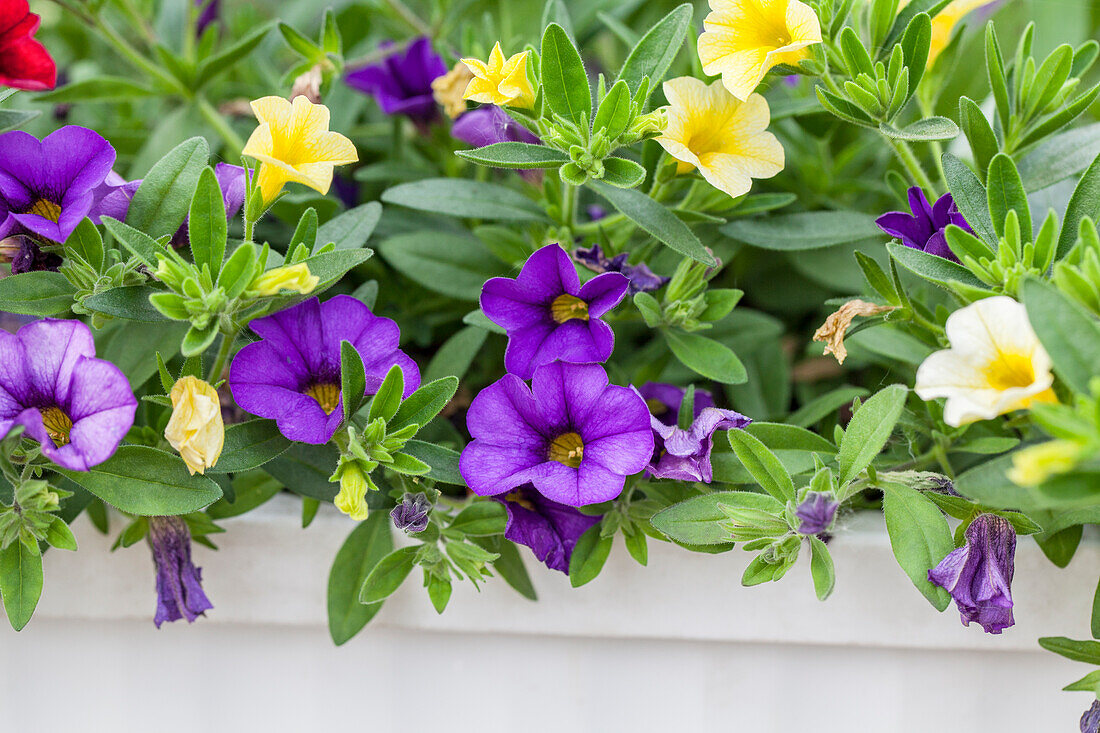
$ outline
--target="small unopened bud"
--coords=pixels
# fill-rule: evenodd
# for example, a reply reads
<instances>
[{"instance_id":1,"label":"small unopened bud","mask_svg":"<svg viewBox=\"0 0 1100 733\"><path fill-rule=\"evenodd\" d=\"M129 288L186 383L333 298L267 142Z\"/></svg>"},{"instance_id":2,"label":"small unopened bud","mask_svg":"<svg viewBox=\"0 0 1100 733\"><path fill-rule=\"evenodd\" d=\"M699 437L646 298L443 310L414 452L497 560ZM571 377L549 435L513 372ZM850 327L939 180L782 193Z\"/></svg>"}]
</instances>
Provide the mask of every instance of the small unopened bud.
<instances>
[{"instance_id":1,"label":"small unopened bud","mask_svg":"<svg viewBox=\"0 0 1100 733\"><path fill-rule=\"evenodd\" d=\"M369 487L368 480L356 461L352 461L343 466L340 473L340 490L334 501L335 507L355 521L361 521L366 519L369 513L369 509L365 497Z\"/></svg>"},{"instance_id":2,"label":"small unopened bud","mask_svg":"<svg viewBox=\"0 0 1100 733\"><path fill-rule=\"evenodd\" d=\"M431 507L431 503L423 493L404 494L401 502L392 510L390 515L395 527L403 531L407 534L413 534L421 532L427 528Z\"/></svg>"},{"instance_id":3,"label":"small unopened bud","mask_svg":"<svg viewBox=\"0 0 1100 733\"><path fill-rule=\"evenodd\" d=\"M319 278L311 274L308 267L304 262L294 265L274 268L260 275L251 283L249 290L262 297L276 296L281 291L289 291L307 295L314 290L319 282Z\"/></svg>"},{"instance_id":4,"label":"small unopened bud","mask_svg":"<svg viewBox=\"0 0 1100 733\"><path fill-rule=\"evenodd\" d=\"M795 514L801 521L798 531L804 535L817 535L827 530L833 522L839 504L830 493L809 492L796 509Z\"/></svg>"}]
</instances>

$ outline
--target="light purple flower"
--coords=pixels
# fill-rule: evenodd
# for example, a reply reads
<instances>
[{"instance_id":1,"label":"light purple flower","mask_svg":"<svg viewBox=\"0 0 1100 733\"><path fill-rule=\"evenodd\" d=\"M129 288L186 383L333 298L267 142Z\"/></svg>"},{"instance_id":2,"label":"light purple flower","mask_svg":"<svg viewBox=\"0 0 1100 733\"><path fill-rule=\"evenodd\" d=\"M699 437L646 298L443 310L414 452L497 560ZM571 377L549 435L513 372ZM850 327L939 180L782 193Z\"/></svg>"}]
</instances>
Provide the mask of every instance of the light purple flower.
<instances>
[{"instance_id":1,"label":"light purple flower","mask_svg":"<svg viewBox=\"0 0 1100 733\"><path fill-rule=\"evenodd\" d=\"M25 428L24 435L40 442L43 456L60 466L73 470L84 471L106 460L113 454L133 423L137 403L127 379L115 365L96 357L91 329L79 321L43 319L22 327L16 334L0 331L0 436L7 434L12 427L20 425Z\"/></svg>"},{"instance_id":2,"label":"light purple flower","mask_svg":"<svg viewBox=\"0 0 1100 733\"><path fill-rule=\"evenodd\" d=\"M403 531L407 534L414 534L424 531L427 527L432 506L428 498L422 493L410 494L406 493L399 504L390 512L391 520L396 528Z\"/></svg>"},{"instance_id":3,"label":"light purple flower","mask_svg":"<svg viewBox=\"0 0 1100 733\"><path fill-rule=\"evenodd\" d=\"M650 416L651 426L657 437L653 458L646 470L654 477L708 483L712 480L711 454L713 447L713 434L718 430L740 429L750 424L752 419L734 411L711 407L707 407L700 412L689 429L685 430L673 425L666 424L655 416Z\"/></svg>"},{"instance_id":4,"label":"light purple flower","mask_svg":"<svg viewBox=\"0 0 1100 733\"><path fill-rule=\"evenodd\" d=\"M148 538L156 568L157 609L154 621L158 629L165 621L172 622L184 618L190 623L214 607L201 587L201 569L194 565L191 558L191 534L185 521L177 516L155 516L149 518L149 529Z\"/></svg>"},{"instance_id":5,"label":"light purple flower","mask_svg":"<svg viewBox=\"0 0 1100 733\"><path fill-rule=\"evenodd\" d=\"M241 348L231 364L229 382L234 399L243 410L275 421L287 439L313 444L322 444L329 441L343 421L340 357L340 341L350 341L362 358L366 376L366 394L375 394L391 366L399 365L404 379L404 397L408 396L420 386L420 375L416 363L399 349L400 331L392 320L374 315L361 301L346 295L336 295L322 304L316 297L272 315L252 321L251 328L263 339Z\"/></svg>"},{"instance_id":6,"label":"light purple flower","mask_svg":"<svg viewBox=\"0 0 1100 733\"><path fill-rule=\"evenodd\" d=\"M809 492L795 510L795 514L801 520L798 532L803 535L816 535L826 531L834 520L839 504L835 499L832 494L824 492Z\"/></svg>"},{"instance_id":7,"label":"light purple flower","mask_svg":"<svg viewBox=\"0 0 1100 733\"><path fill-rule=\"evenodd\" d=\"M686 390L678 386L666 383L647 382L638 389L648 406L651 414L664 424L674 426L678 423L678 415ZM714 407L714 401L711 392L697 388L694 392L693 405L693 418L698 418L703 410L710 407Z\"/></svg>"},{"instance_id":8,"label":"light purple flower","mask_svg":"<svg viewBox=\"0 0 1100 733\"><path fill-rule=\"evenodd\" d=\"M626 476L641 472L653 452L653 438L644 401L631 388L609 385L606 373L600 365L556 362L536 368L530 388L512 373L486 388L474 399L467 414L467 426L474 440L465 447L460 460L460 471L469 488L478 495L494 496L531 482L544 497L574 507L611 500L622 492Z\"/></svg>"},{"instance_id":9,"label":"light purple flower","mask_svg":"<svg viewBox=\"0 0 1100 733\"><path fill-rule=\"evenodd\" d=\"M541 144L540 139L525 127L515 120L500 108L494 105L484 105L464 113L453 124L451 132L453 137L477 148L503 142L522 142L532 144Z\"/></svg>"},{"instance_id":10,"label":"light purple flower","mask_svg":"<svg viewBox=\"0 0 1100 733\"><path fill-rule=\"evenodd\" d=\"M1012 608L1011 583L1014 572L1014 556L1016 544L1016 532L1009 521L996 514L980 514L965 531L966 544L950 553L934 568L927 573L931 582L946 589L955 600L965 626L976 620L987 633L998 634L1014 624Z\"/></svg>"},{"instance_id":11,"label":"light purple flower","mask_svg":"<svg viewBox=\"0 0 1100 733\"><path fill-rule=\"evenodd\" d=\"M64 242L83 218L91 214L97 188L105 180L115 160L115 150L106 140L92 130L76 126L67 126L57 130L40 140L25 132L17 130L0 134L0 239L21 232L30 233L54 242Z\"/></svg>"},{"instance_id":12,"label":"light purple flower","mask_svg":"<svg viewBox=\"0 0 1100 733\"><path fill-rule=\"evenodd\" d=\"M398 50L384 58L380 63L361 68L348 73L345 80L349 86L374 97L386 115L403 115L421 124L426 124L439 117L431 86L433 80L447 73L447 69L441 57L432 50L430 38L420 37L412 41L404 51ZM395 44L385 41L382 45L383 51L390 48Z\"/></svg>"},{"instance_id":13,"label":"light purple flower","mask_svg":"<svg viewBox=\"0 0 1100 733\"><path fill-rule=\"evenodd\" d=\"M530 547L537 559L550 568L567 574L573 549L582 534L601 520L602 516L587 516L573 507L544 498L531 484L526 484L493 498L504 504L508 514L508 519L505 538L515 543Z\"/></svg>"},{"instance_id":14,"label":"light purple flower","mask_svg":"<svg viewBox=\"0 0 1100 733\"><path fill-rule=\"evenodd\" d=\"M925 194L920 187L911 187L908 192L911 213L899 212L890 212L879 217L876 221L879 228L884 232L899 239L906 246L957 262L959 261L946 242L945 230L948 225L954 224L967 231L972 232L949 193L940 197L934 205L930 205Z\"/></svg>"},{"instance_id":15,"label":"light purple flower","mask_svg":"<svg viewBox=\"0 0 1100 733\"><path fill-rule=\"evenodd\" d=\"M505 366L508 372L528 380L538 366L558 360L573 362L603 362L611 355L614 345L614 332L600 317L616 306L626 294L630 282L620 273L608 273L597 276L581 286L577 271L566 252L557 244L550 244L538 250L528 259L515 279L499 277L485 282L480 299L481 308L488 318L505 329L509 338L505 354Z\"/></svg>"},{"instance_id":16,"label":"light purple flower","mask_svg":"<svg viewBox=\"0 0 1100 733\"><path fill-rule=\"evenodd\" d=\"M598 273L611 272L618 272L627 277L630 282L629 294L633 295L639 292L648 292L656 290L668 283L671 278L655 275L645 263L634 265L626 264L630 253L624 252L619 254L610 259L605 257L599 244L595 244L589 249L579 248L574 251L574 258L585 267Z\"/></svg>"}]
</instances>

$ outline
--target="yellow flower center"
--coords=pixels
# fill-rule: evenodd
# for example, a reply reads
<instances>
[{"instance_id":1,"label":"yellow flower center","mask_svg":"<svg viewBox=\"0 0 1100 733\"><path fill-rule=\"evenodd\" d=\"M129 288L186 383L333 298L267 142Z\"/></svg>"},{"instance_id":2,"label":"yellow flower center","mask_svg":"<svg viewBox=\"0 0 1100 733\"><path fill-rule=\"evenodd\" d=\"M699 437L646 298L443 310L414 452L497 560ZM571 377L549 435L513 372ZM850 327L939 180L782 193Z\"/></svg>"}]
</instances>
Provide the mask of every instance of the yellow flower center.
<instances>
[{"instance_id":1,"label":"yellow flower center","mask_svg":"<svg viewBox=\"0 0 1100 733\"><path fill-rule=\"evenodd\" d=\"M572 295L566 294L562 294L553 300L550 306L552 318L558 323L564 323L572 319L576 319L585 321L589 320L588 304L584 301Z\"/></svg>"},{"instance_id":2,"label":"yellow flower center","mask_svg":"<svg viewBox=\"0 0 1100 733\"><path fill-rule=\"evenodd\" d=\"M655 416L659 416L669 412L669 408L664 403L657 399L651 397L646 403L650 413Z\"/></svg>"},{"instance_id":3,"label":"yellow flower center","mask_svg":"<svg viewBox=\"0 0 1100 733\"><path fill-rule=\"evenodd\" d=\"M582 437L574 432L568 432L559 436L550 443L548 454L549 459L556 461L572 468L578 468L582 462L584 449Z\"/></svg>"},{"instance_id":4,"label":"yellow flower center","mask_svg":"<svg viewBox=\"0 0 1100 733\"><path fill-rule=\"evenodd\" d=\"M40 410L43 424L48 434L58 448L70 443L70 432L73 424L71 418L55 405Z\"/></svg>"},{"instance_id":5,"label":"yellow flower center","mask_svg":"<svg viewBox=\"0 0 1100 733\"><path fill-rule=\"evenodd\" d=\"M26 213L37 215L56 223L58 222L62 211L61 206L49 200L43 198L38 200L28 209Z\"/></svg>"},{"instance_id":6,"label":"yellow flower center","mask_svg":"<svg viewBox=\"0 0 1100 733\"><path fill-rule=\"evenodd\" d=\"M516 490L505 495L504 500L508 502L514 503L530 511L536 511L536 509L532 502L525 498L520 490Z\"/></svg>"},{"instance_id":7,"label":"yellow flower center","mask_svg":"<svg viewBox=\"0 0 1100 733\"><path fill-rule=\"evenodd\" d=\"M1002 391L1007 389L1029 387L1034 383L1036 378L1031 358L1022 354L1002 353L998 358L988 363L985 368L985 378L991 388Z\"/></svg>"},{"instance_id":8,"label":"yellow flower center","mask_svg":"<svg viewBox=\"0 0 1100 733\"><path fill-rule=\"evenodd\" d=\"M308 387L303 393L312 398L319 404L326 414L331 414L337 407L339 403L340 393L340 385L331 383L316 383Z\"/></svg>"}]
</instances>

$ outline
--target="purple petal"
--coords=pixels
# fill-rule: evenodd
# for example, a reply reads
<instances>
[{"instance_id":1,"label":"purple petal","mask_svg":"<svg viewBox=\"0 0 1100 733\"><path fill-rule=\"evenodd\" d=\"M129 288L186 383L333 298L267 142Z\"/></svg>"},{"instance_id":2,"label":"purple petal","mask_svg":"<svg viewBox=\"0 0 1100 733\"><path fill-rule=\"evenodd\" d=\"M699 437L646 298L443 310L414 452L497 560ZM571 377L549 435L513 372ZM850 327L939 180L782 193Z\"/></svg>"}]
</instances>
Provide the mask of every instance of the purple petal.
<instances>
[{"instance_id":1,"label":"purple petal","mask_svg":"<svg viewBox=\"0 0 1100 733\"><path fill-rule=\"evenodd\" d=\"M578 297L588 303L589 318L598 318L606 313L619 304L629 289L630 283L629 279L619 273L608 272L591 279L581 287Z\"/></svg>"}]
</instances>

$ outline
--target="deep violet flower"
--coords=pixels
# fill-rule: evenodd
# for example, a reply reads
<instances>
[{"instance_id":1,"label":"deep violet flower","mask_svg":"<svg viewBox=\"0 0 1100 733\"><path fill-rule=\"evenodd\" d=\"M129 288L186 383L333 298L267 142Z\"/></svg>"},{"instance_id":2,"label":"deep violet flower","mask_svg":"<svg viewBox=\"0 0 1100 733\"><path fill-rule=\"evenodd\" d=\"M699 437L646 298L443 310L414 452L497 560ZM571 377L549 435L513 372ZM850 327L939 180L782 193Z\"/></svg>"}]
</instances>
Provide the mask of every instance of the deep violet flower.
<instances>
[{"instance_id":1,"label":"deep violet flower","mask_svg":"<svg viewBox=\"0 0 1100 733\"><path fill-rule=\"evenodd\" d=\"M651 425L656 437L653 459L647 467L647 472L658 478L710 483L712 478L711 454L713 447L713 434L718 430L740 429L750 424L751 419L735 411L709 407L702 410L689 429L681 429L674 424L669 426L654 416L650 416Z\"/></svg>"},{"instance_id":2,"label":"deep violet flower","mask_svg":"<svg viewBox=\"0 0 1100 733\"><path fill-rule=\"evenodd\" d=\"M115 365L96 357L91 329L79 321L42 319L22 327L15 335L0 330L0 435L7 434L13 426L22 425L25 429L24 435L40 442L43 456L60 466L73 470L84 471L108 459L114 452L133 423L137 403L127 379Z\"/></svg>"},{"instance_id":3,"label":"deep violet flower","mask_svg":"<svg viewBox=\"0 0 1100 733\"><path fill-rule=\"evenodd\" d=\"M1094 700L1091 706L1085 712L1082 716L1079 723L1081 733L1100 733L1100 701Z\"/></svg>"},{"instance_id":4,"label":"deep violet flower","mask_svg":"<svg viewBox=\"0 0 1100 733\"><path fill-rule=\"evenodd\" d=\"M931 582L946 589L955 600L964 626L976 620L987 633L998 634L1014 624L1012 608L1011 583L1014 572L1014 556L1016 544L1016 532L1009 521L996 514L980 514L965 531L966 544L950 553L934 568L927 573Z\"/></svg>"},{"instance_id":5,"label":"deep violet flower","mask_svg":"<svg viewBox=\"0 0 1100 733\"><path fill-rule=\"evenodd\" d=\"M537 559L552 569L567 573L573 549L582 534L601 520L602 516L587 516L573 507L553 501L544 497L529 483L493 498L504 504L508 514L505 538L513 542L527 546L532 550Z\"/></svg>"},{"instance_id":6,"label":"deep violet flower","mask_svg":"<svg viewBox=\"0 0 1100 733\"><path fill-rule=\"evenodd\" d=\"M177 516L155 516L149 518L148 538L156 568L157 609L154 622L158 628L166 621L173 622L185 617L189 623L214 607L201 587L201 569L194 565L191 558L191 534L185 521Z\"/></svg>"},{"instance_id":7,"label":"deep violet flower","mask_svg":"<svg viewBox=\"0 0 1100 733\"><path fill-rule=\"evenodd\" d=\"M414 534L424 531L427 527L432 506L430 500L422 493L410 494L406 493L398 505L390 512L391 520L396 528L403 531L407 534Z\"/></svg>"},{"instance_id":8,"label":"deep violet flower","mask_svg":"<svg viewBox=\"0 0 1100 733\"><path fill-rule=\"evenodd\" d=\"M429 123L439 117L431 85L434 79L447 73L447 69L441 57L432 50L430 38L420 37L411 42L405 51L397 50L386 57L379 63L349 72L344 80L349 86L374 97L386 115L403 115L421 124ZM393 47L393 42L382 43L383 50Z\"/></svg>"},{"instance_id":9,"label":"deep violet flower","mask_svg":"<svg viewBox=\"0 0 1100 733\"><path fill-rule=\"evenodd\" d=\"M392 365L400 366L404 380L404 398L420 386L420 375L416 363L398 348L400 336L398 326L392 320L374 315L364 303L348 295L337 295L322 303L315 297L272 315L252 321L250 326L262 339L241 349L231 363L229 382L234 399L241 408L256 415L275 420L282 434L289 439L312 444L324 444L331 438L343 420L340 361L341 340L351 342L362 358L366 376L365 394L375 394Z\"/></svg>"},{"instance_id":10,"label":"deep violet flower","mask_svg":"<svg viewBox=\"0 0 1100 733\"><path fill-rule=\"evenodd\" d=\"M96 190L105 181L115 160L115 150L106 140L92 130L76 126L66 126L55 131L41 140L23 131L11 131L0 135L0 229L0 239L14 233L30 233L54 242L64 242L83 218L89 215L96 200Z\"/></svg>"},{"instance_id":11,"label":"deep violet flower","mask_svg":"<svg viewBox=\"0 0 1100 733\"><path fill-rule=\"evenodd\" d=\"M930 205L925 194L920 187L911 187L908 192L911 213L899 212L890 212L879 217L875 222L882 231L901 240L904 245L916 249L957 262L959 261L947 244L945 234L947 225L954 224L971 233L972 231L955 204L951 194L945 194L938 199L934 205Z\"/></svg>"},{"instance_id":12,"label":"deep violet flower","mask_svg":"<svg viewBox=\"0 0 1100 733\"><path fill-rule=\"evenodd\" d=\"M578 248L574 252L575 259L589 269L599 273L608 272L618 272L627 277L630 282L629 294L633 295L639 292L648 292L656 290L668 283L671 278L659 276L652 272L646 264L630 265L626 263L630 253L623 252L610 259L605 257L599 244L595 244L589 249Z\"/></svg>"},{"instance_id":13,"label":"deep violet flower","mask_svg":"<svg viewBox=\"0 0 1100 733\"><path fill-rule=\"evenodd\" d=\"M578 273L566 252L558 244L549 244L532 254L515 279L499 277L488 280L483 287L480 302L482 310L488 318L505 329L509 339L505 354L506 371L528 380L537 367L558 359L571 362L603 362L611 355L614 345L614 332L600 317L616 306L626 294L629 284L627 278L617 273L601 274L581 286Z\"/></svg>"},{"instance_id":14,"label":"deep violet flower","mask_svg":"<svg viewBox=\"0 0 1100 733\"><path fill-rule=\"evenodd\" d=\"M796 516L801 520L798 531L804 535L816 535L826 531L834 520L839 504L835 499L832 494L824 492L809 492L795 510Z\"/></svg>"},{"instance_id":15,"label":"deep violet flower","mask_svg":"<svg viewBox=\"0 0 1100 733\"><path fill-rule=\"evenodd\" d=\"M196 20L196 35L201 36L209 25L215 22L219 19L220 11L220 0L194 0L194 4L198 9L198 16Z\"/></svg>"},{"instance_id":16,"label":"deep violet flower","mask_svg":"<svg viewBox=\"0 0 1100 733\"><path fill-rule=\"evenodd\" d=\"M626 476L642 471L653 452L653 436L645 403L631 388L609 385L605 370L599 365L556 362L535 368L531 388L515 375L510 373L480 392L467 411L467 426L474 440L466 446L460 457L460 472L474 494L493 497L530 482L543 497L574 507L611 500L622 492Z\"/></svg>"},{"instance_id":17,"label":"deep violet flower","mask_svg":"<svg viewBox=\"0 0 1100 733\"><path fill-rule=\"evenodd\" d=\"M45 47L33 37L39 26L40 18L37 14L30 13L28 0L4 0L0 5L0 84L19 89L32 90L54 89L56 82L56 66Z\"/></svg>"},{"instance_id":18,"label":"deep violet flower","mask_svg":"<svg viewBox=\"0 0 1100 733\"><path fill-rule=\"evenodd\" d=\"M676 425L678 421L678 415L686 390L672 384L648 382L637 389L648 405L651 414L666 425ZM715 406L712 394L708 390L696 389L694 393L693 406L693 418L698 418L703 410Z\"/></svg>"}]
</instances>

